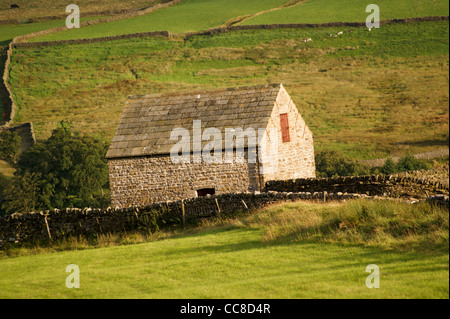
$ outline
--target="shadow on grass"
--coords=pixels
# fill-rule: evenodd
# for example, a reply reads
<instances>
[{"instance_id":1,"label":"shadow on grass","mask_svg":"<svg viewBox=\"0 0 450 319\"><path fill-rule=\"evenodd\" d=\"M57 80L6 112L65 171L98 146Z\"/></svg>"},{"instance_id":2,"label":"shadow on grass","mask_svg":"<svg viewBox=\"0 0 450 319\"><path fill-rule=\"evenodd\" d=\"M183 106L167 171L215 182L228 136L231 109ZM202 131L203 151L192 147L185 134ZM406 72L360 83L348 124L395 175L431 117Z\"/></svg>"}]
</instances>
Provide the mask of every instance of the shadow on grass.
<instances>
[{"instance_id":1,"label":"shadow on grass","mask_svg":"<svg viewBox=\"0 0 450 319\"><path fill-rule=\"evenodd\" d=\"M178 240L188 239L193 240L198 239L198 243L205 242L195 247L177 247L177 249L171 250L164 253L165 256L178 256L181 254L191 255L210 254L223 254L259 250L274 247L298 249L308 255L317 255L321 262L328 263L335 269L342 268L366 266L370 263L379 263L388 264L401 262L420 261L424 261L431 257L436 257L448 254L448 245L434 245L426 249L419 247L421 249L405 251L400 249L392 249L386 250L381 247L369 246L362 244L357 244L333 242L328 242L318 239L299 240L295 238L295 234L289 234L285 236L278 237L274 240L266 241L262 237L264 230L260 228L247 228L227 225L218 227L210 230L188 235L179 236L171 239ZM217 244L213 242L208 244L207 236L224 236L233 241L222 244ZM436 270L434 266L427 265L423 265L413 271L421 271ZM317 247L324 248L324 254L321 254Z\"/></svg>"}]
</instances>

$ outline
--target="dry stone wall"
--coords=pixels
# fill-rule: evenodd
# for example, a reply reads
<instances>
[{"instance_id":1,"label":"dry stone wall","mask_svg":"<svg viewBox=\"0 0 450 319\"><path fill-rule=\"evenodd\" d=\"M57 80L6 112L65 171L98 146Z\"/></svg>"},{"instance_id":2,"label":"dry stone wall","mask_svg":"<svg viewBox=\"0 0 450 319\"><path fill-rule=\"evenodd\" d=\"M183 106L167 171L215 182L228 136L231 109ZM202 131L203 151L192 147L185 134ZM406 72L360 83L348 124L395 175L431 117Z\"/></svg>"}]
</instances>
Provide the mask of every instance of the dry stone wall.
<instances>
[{"instance_id":1,"label":"dry stone wall","mask_svg":"<svg viewBox=\"0 0 450 319\"><path fill-rule=\"evenodd\" d=\"M168 202L162 202L142 207L95 209L88 208L82 209L71 208L73 209L47 211L43 212L19 213L0 218L0 248L12 243L20 243L55 240L72 236L92 237L101 234L117 233L131 231L138 231L153 232L157 229L167 227L180 227L197 221L203 218L209 218L215 216L229 216L239 211L243 212L265 207L269 205L287 201L310 200L321 202L349 200L361 198L381 199L385 200L389 198L359 194L317 192L302 192L296 193L272 191L258 194L252 193L228 194ZM436 195L426 199L430 202L441 205L449 205L449 195Z\"/></svg>"},{"instance_id":2,"label":"dry stone wall","mask_svg":"<svg viewBox=\"0 0 450 319\"><path fill-rule=\"evenodd\" d=\"M385 196L393 198L408 198L425 199L431 195L439 194L448 195L449 191L448 185L437 181L415 177L388 175L375 175L371 176L343 177L329 178L307 179L302 179L279 181L270 181L266 183L266 191L294 192L311 192L326 191L332 193L353 193L364 194L372 196Z\"/></svg>"}]
</instances>

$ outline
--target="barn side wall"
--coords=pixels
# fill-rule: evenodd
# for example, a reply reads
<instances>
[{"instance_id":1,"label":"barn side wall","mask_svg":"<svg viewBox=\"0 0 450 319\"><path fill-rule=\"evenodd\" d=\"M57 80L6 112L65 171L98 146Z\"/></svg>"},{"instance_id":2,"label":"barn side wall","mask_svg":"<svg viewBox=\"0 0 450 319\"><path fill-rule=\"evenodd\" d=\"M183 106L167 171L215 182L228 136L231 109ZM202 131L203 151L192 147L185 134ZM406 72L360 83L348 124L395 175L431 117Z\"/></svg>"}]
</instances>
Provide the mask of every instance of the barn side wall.
<instances>
[{"instance_id":1,"label":"barn side wall","mask_svg":"<svg viewBox=\"0 0 450 319\"><path fill-rule=\"evenodd\" d=\"M232 164L222 163L195 164L191 154L191 161L187 163L173 163L170 156L148 157L117 159L110 159L108 162L112 207L124 207L149 205L156 202L177 200L197 197L197 190L207 188L215 188L215 195L238 192L252 192L260 190L260 184L257 165L246 160L242 163L233 162Z\"/></svg>"}]
</instances>

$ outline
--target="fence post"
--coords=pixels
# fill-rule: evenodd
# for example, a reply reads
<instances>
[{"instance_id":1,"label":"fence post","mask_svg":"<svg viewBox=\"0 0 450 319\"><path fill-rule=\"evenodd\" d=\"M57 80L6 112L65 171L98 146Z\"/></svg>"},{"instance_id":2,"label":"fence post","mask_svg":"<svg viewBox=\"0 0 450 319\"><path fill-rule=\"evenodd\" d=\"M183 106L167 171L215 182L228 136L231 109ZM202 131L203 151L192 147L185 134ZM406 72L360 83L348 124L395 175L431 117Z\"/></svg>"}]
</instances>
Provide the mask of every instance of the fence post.
<instances>
[{"instance_id":1,"label":"fence post","mask_svg":"<svg viewBox=\"0 0 450 319\"><path fill-rule=\"evenodd\" d=\"M185 212L184 201L185 200L181 200L181 206L182 214L182 218L183 228L185 228L186 224Z\"/></svg>"},{"instance_id":2,"label":"fence post","mask_svg":"<svg viewBox=\"0 0 450 319\"><path fill-rule=\"evenodd\" d=\"M49 239L52 239L48 223L47 216L48 215L44 215L44 218L47 230L49 237Z\"/></svg>"},{"instance_id":3,"label":"fence post","mask_svg":"<svg viewBox=\"0 0 450 319\"><path fill-rule=\"evenodd\" d=\"M215 198L215 202L217 206L218 212L219 217L221 213L221 211L217 198Z\"/></svg>"}]
</instances>

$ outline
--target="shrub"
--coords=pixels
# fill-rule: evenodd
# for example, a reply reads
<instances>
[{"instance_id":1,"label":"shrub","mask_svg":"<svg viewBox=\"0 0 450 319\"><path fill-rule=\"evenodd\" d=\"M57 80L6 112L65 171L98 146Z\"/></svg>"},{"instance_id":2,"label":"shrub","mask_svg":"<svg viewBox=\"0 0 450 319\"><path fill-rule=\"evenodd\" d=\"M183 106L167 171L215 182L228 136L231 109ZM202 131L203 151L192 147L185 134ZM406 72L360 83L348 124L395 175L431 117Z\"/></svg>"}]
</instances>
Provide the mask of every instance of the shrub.
<instances>
[{"instance_id":1,"label":"shrub","mask_svg":"<svg viewBox=\"0 0 450 319\"><path fill-rule=\"evenodd\" d=\"M364 165L356 160L349 157L337 151L333 150L324 151L316 155L315 162L316 162L317 176L320 177L348 176L366 175L370 174L370 169L368 166Z\"/></svg>"},{"instance_id":2,"label":"shrub","mask_svg":"<svg viewBox=\"0 0 450 319\"><path fill-rule=\"evenodd\" d=\"M398 172L398 167L397 165L392 158L392 157L389 156L385 161L383 166L380 168L380 172L383 174L387 175L392 174Z\"/></svg>"},{"instance_id":3,"label":"shrub","mask_svg":"<svg viewBox=\"0 0 450 319\"><path fill-rule=\"evenodd\" d=\"M402 157L400 159L397 165L398 169L399 172L403 172L410 171L428 169L428 166L423 162L417 159L414 155L409 152Z\"/></svg>"}]
</instances>

